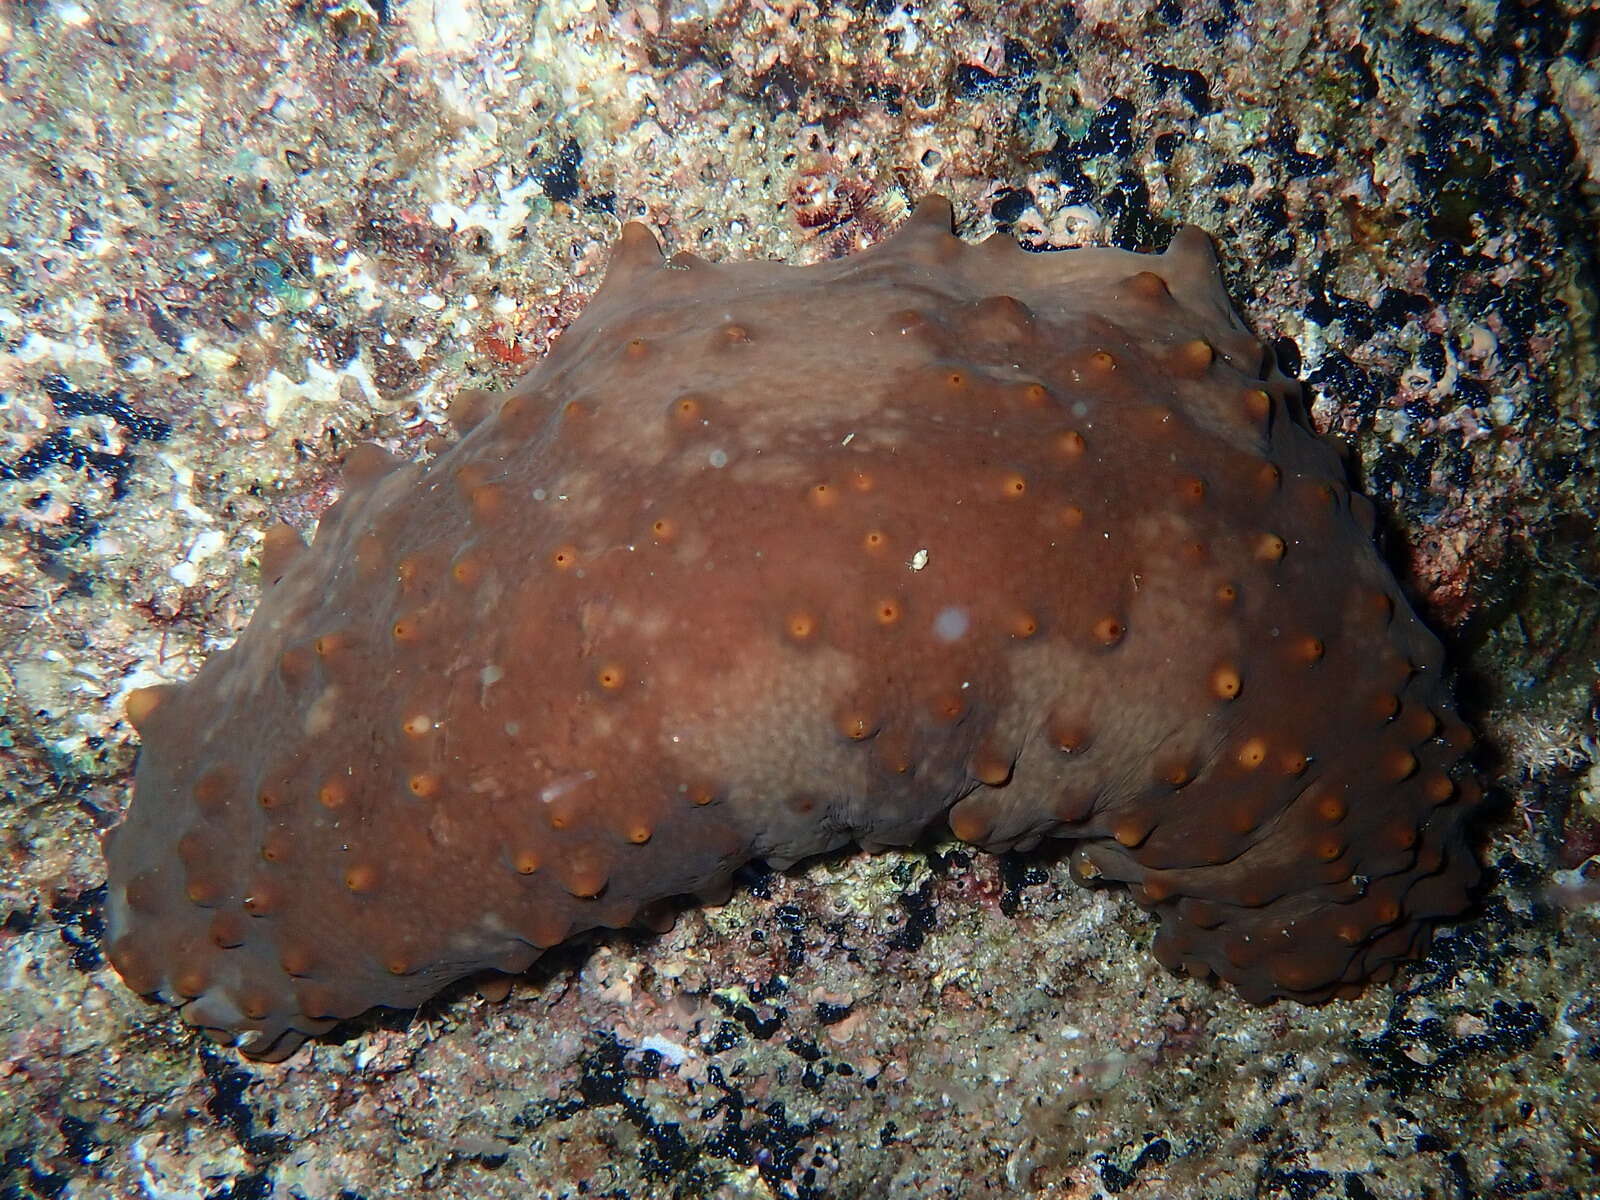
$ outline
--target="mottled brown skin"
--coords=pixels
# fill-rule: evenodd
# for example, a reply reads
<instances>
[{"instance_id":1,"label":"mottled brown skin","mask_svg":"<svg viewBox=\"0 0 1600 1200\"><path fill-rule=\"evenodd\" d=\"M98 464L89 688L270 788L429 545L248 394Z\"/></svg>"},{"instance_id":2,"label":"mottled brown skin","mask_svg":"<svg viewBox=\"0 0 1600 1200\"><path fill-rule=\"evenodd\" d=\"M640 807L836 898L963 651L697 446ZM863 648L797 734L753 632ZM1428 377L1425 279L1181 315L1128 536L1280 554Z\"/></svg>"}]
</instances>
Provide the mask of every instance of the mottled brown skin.
<instances>
[{"instance_id":1,"label":"mottled brown skin","mask_svg":"<svg viewBox=\"0 0 1600 1200\"><path fill-rule=\"evenodd\" d=\"M642 226L625 228L604 286L547 360L506 397L463 400L461 441L429 464L398 465L371 446L351 454L346 489L307 549L286 529L267 537L264 599L243 635L185 686L136 693L129 710L145 741L129 818L109 836L111 959L133 989L183 1006L184 1019L258 1057L280 1057L333 1023L376 1005L412 1006L471 971L524 969L544 950L584 930L644 920L666 897L723 892L736 867L757 856L781 865L845 844L906 845L937 821L990 851L1068 837L1079 877L1123 881L1161 920L1155 953L1171 968L1227 980L1251 1001L1347 996L1422 947L1433 919L1461 912L1478 871L1465 831L1480 790L1460 760L1469 740L1440 679L1441 653L1371 546L1372 505L1348 489L1336 454L1300 423L1299 391L1231 312L1207 237L1187 228L1160 257L1097 248L1030 255L1002 236L972 247L951 236L948 204L929 200L897 236L866 253L813 267L666 260Z\"/></svg>"}]
</instances>

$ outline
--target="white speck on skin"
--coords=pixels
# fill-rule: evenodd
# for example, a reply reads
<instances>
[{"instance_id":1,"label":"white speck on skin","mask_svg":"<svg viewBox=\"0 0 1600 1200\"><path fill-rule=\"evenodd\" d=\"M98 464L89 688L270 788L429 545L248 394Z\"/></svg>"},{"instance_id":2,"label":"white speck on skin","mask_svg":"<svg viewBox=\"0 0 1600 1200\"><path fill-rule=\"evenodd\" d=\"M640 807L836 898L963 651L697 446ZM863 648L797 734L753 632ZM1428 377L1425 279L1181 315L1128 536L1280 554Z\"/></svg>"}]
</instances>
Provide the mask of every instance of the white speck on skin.
<instances>
[{"instance_id":1,"label":"white speck on skin","mask_svg":"<svg viewBox=\"0 0 1600 1200\"><path fill-rule=\"evenodd\" d=\"M954 642L964 637L970 627L970 618L966 611L959 607L949 606L939 611L933 622L932 631L937 639L946 642Z\"/></svg>"},{"instance_id":2,"label":"white speck on skin","mask_svg":"<svg viewBox=\"0 0 1600 1200\"><path fill-rule=\"evenodd\" d=\"M539 800L546 804L553 803L567 793L596 778L596 773L592 770L586 770L575 774L564 776L541 789L539 793Z\"/></svg>"}]
</instances>

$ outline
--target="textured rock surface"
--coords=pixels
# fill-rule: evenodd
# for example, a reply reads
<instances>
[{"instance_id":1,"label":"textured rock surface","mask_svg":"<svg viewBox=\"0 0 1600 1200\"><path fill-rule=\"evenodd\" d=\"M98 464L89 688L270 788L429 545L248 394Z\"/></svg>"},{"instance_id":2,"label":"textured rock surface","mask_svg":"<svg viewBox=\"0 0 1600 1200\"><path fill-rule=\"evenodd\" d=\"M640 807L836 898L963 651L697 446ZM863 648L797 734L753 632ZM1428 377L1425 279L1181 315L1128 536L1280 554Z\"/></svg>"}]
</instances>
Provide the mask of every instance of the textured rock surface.
<instances>
[{"instance_id":1,"label":"textured rock surface","mask_svg":"<svg viewBox=\"0 0 1600 1200\"><path fill-rule=\"evenodd\" d=\"M130 816L107 837L111 959L133 987L183 1005L184 1019L268 1057L374 1005L412 1006L474 969L518 971L571 934L639 921L676 895L719 893L752 857L781 866L845 844L906 845L946 814L955 836L993 851L1071 837L1082 876L1130 882L1163 923L1154 951L1169 966L1230 981L1250 1000L1347 995L1425 943L1431 919L1461 911L1477 873L1464 824L1481 790L1450 772L1470 742L1440 683L1441 647L1414 616L1371 545L1372 506L1347 489L1336 453L1305 429L1299 391L1231 312L1206 235L1186 228L1159 258L1105 248L1029 255L1003 234L971 247L953 236L949 203L932 199L885 245L817 267L665 259L642 225L625 228L602 289L547 360L501 402L475 393L460 401L464 440L426 465L399 466L375 446L358 447L309 551L287 527L267 539L263 602L235 647L214 656L191 684L134 692L129 711L145 738Z\"/></svg>"}]
</instances>

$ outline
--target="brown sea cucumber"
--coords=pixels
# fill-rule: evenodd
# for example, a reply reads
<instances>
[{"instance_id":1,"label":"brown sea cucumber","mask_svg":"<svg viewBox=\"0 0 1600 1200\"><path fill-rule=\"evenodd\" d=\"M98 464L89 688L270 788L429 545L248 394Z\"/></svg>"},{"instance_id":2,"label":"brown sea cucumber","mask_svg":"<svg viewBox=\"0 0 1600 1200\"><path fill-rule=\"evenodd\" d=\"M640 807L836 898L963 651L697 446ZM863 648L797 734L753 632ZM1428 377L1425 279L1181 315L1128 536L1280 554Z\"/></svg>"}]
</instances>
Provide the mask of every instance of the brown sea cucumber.
<instances>
[{"instance_id":1,"label":"brown sea cucumber","mask_svg":"<svg viewBox=\"0 0 1600 1200\"><path fill-rule=\"evenodd\" d=\"M753 857L783 865L855 840L870 848L907 844L940 819L960 838L992 851L1069 838L1078 875L1125 882L1161 922L1155 952L1171 968L1228 981L1251 1001L1346 996L1420 949L1435 918L1461 912L1479 871L1466 832L1481 791L1462 758L1470 740L1441 680L1441 646L1416 618L1372 544L1372 505L1348 487L1337 454L1305 427L1300 391L1232 312L1206 235L1188 227L1157 257L1101 248L1030 254L1002 235L971 246L952 235L949 205L930 199L895 237L862 254L808 268L663 256L643 226L625 226L603 287L546 359L506 396L462 401L460 442L424 466L359 447L309 549L286 527L266 538L263 599L244 634L184 685L136 692L128 710L144 741L129 817L108 836L111 960L131 987L182 1007L184 1019L258 1057L281 1057L334 1022L377 1005L413 1006L468 972L525 969L543 950L589 928L630 924L666 897L716 893Z\"/></svg>"}]
</instances>

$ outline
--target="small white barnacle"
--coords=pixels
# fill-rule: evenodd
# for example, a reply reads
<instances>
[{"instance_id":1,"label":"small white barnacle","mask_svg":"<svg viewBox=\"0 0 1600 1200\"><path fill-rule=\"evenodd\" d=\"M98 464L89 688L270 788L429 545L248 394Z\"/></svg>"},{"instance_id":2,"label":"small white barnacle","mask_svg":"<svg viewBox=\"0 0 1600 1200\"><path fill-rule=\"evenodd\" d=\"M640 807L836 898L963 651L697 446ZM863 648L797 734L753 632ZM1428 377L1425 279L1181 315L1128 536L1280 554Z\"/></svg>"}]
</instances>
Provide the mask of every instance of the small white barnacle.
<instances>
[{"instance_id":1,"label":"small white barnacle","mask_svg":"<svg viewBox=\"0 0 1600 1200\"><path fill-rule=\"evenodd\" d=\"M923 548L917 550L906 563L907 567L914 571L920 571L925 568L929 560L929 553L927 549Z\"/></svg>"}]
</instances>

